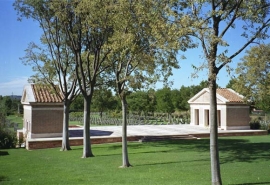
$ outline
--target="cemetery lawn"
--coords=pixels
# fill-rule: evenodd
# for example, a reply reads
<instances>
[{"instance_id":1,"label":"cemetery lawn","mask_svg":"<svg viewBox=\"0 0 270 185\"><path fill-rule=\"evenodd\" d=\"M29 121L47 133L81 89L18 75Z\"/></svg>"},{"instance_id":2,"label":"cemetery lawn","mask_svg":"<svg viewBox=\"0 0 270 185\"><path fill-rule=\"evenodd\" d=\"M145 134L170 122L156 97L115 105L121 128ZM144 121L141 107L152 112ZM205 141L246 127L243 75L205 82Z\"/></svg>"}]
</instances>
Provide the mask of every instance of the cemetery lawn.
<instances>
[{"instance_id":1,"label":"cemetery lawn","mask_svg":"<svg viewBox=\"0 0 270 185\"><path fill-rule=\"evenodd\" d=\"M145 143L129 142L129 159L133 167L124 169L119 167L121 164L121 143L93 145L92 148L95 157L82 159L82 147L72 147L73 150L66 152L60 152L59 148L28 151L24 149L0 149L0 184L47 184L51 185L60 184L82 184L117 185L121 184L160 185L207 185L211 184L210 169L209 144L209 139L202 139L198 140L173 140ZM225 137L219 139L221 168L223 184L232 184L236 185L245 184L270 184L270 135L265 136Z\"/></svg>"},{"instance_id":2,"label":"cemetery lawn","mask_svg":"<svg viewBox=\"0 0 270 185\"><path fill-rule=\"evenodd\" d=\"M23 117L21 116L14 115L10 115L7 117L7 121L8 120L13 123L18 123L18 129L22 129L23 127Z\"/></svg>"}]
</instances>

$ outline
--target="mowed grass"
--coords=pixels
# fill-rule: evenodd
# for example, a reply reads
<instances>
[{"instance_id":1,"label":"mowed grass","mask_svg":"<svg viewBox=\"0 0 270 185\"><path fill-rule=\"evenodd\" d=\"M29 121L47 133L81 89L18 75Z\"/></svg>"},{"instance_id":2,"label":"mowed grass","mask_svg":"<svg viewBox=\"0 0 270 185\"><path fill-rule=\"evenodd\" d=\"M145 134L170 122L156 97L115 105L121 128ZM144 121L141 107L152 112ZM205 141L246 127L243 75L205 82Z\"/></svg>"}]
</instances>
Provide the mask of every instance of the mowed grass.
<instances>
[{"instance_id":1,"label":"mowed grass","mask_svg":"<svg viewBox=\"0 0 270 185\"><path fill-rule=\"evenodd\" d=\"M172 185L176 184L189 185L211 185L210 168L209 139L203 139L199 140L175 140L144 143L129 143L129 158L133 167L124 169L118 167L122 165L121 148L121 143L109 144L93 145L92 149L95 157L85 159L81 158L82 154L82 147L72 147L73 151L64 152L60 152L59 148L28 151L24 149L20 149L0 150L0 184L48 184L52 185L61 184L99 184L116 185L120 184L161 185ZM219 139L221 168L223 184L232 184L236 185L245 184L270 184L270 135L265 136L239 137L224 137Z\"/></svg>"},{"instance_id":2,"label":"mowed grass","mask_svg":"<svg viewBox=\"0 0 270 185\"><path fill-rule=\"evenodd\" d=\"M11 115L7 117L8 120L15 123L18 123L18 129L22 129L23 127L23 118L24 117L15 115Z\"/></svg>"}]
</instances>

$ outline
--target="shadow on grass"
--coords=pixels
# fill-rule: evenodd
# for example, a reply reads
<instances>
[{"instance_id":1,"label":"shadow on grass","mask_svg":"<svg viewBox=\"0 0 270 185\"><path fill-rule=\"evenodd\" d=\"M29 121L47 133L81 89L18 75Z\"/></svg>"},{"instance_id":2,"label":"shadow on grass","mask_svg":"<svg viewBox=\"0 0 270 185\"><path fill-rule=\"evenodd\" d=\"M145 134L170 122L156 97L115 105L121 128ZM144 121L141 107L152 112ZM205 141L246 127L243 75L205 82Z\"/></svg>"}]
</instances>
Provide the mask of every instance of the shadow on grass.
<instances>
[{"instance_id":1,"label":"shadow on grass","mask_svg":"<svg viewBox=\"0 0 270 185\"><path fill-rule=\"evenodd\" d=\"M270 182L260 182L256 183L248 183L234 184L228 184L231 185L266 185L270 184Z\"/></svg>"},{"instance_id":2,"label":"shadow on grass","mask_svg":"<svg viewBox=\"0 0 270 185\"><path fill-rule=\"evenodd\" d=\"M0 151L0 156L3 156L8 155L10 154L6 151Z\"/></svg>"},{"instance_id":3,"label":"shadow on grass","mask_svg":"<svg viewBox=\"0 0 270 185\"><path fill-rule=\"evenodd\" d=\"M1 175L0 176L0 182L7 181L8 181L8 177Z\"/></svg>"},{"instance_id":4,"label":"shadow on grass","mask_svg":"<svg viewBox=\"0 0 270 185\"><path fill-rule=\"evenodd\" d=\"M191 162L200 162L204 161L209 162L209 159L203 159L205 160L200 159L199 160L195 160L181 161L178 160L176 161L159 162L153 162L141 164L133 165L136 166L148 166L161 165L166 164L164 165L171 164L177 164L182 163L180 164L186 163L190 165ZM199 164L196 164L197 167Z\"/></svg>"},{"instance_id":5,"label":"shadow on grass","mask_svg":"<svg viewBox=\"0 0 270 185\"><path fill-rule=\"evenodd\" d=\"M220 160L221 164L233 162L254 162L257 160L263 160L268 161L269 159L270 147L270 143L252 143L248 140L244 139L229 139L223 138L219 140ZM141 146L127 146L130 148L146 147L144 145L148 145L151 147L162 147L166 146L167 149L161 148L162 152L175 150L176 151L192 151L205 152L209 152L209 139L204 139L200 140L166 140L162 141L145 143ZM137 153L143 153L147 151L148 150L139 152ZM155 152L159 152L157 149ZM120 147L122 146L117 146Z\"/></svg>"}]
</instances>

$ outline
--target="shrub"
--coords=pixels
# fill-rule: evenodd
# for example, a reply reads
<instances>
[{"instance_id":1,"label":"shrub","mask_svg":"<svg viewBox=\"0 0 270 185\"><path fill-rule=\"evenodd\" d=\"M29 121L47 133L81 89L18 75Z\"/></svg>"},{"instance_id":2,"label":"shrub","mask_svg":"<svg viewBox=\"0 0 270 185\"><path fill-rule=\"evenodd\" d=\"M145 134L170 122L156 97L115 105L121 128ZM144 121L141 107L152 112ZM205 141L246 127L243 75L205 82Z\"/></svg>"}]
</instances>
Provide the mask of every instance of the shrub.
<instances>
[{"instance_id":1,"label":"shrub","mask_svg":"<svg viewBox=\"0 0 270 185\"><path fill-rule=\"evenodd\" d=\"M109 115L111 116L109 117L116 118L121 118L122 117L122 113L120 111L114 110L116 111L110 111Z\"/></svg>"},{"instance_id":2,"label":"shrub","mask_svg":"<svg viewBox=\"0 0 270 185\"><path fill-rule=\"evenodd\" d=\"M83 112L71 112L69 115L70 122L71 121L77 121L82 120L84 115Z\"/></svg>"},{"instance_id":3,"label":"shrub","mask_svg":"<svg viewBox=\"0 0 270 185\"><path fill-rule=\"evenodd\" d=\"M260 121L260 129L265 130L267 130L269 133L270 129L270 121Z\"/></svg>"},{"instance_id":4,"label":"shrub","mask_svg":"<svg viewBox=\"0 0 270 185\"><path fill-rule=\"evenodd\" d=\"M17 139L16 134L15 132L3 127L4 126L0 126L0 149L5 149L14 148L16 147Z\"/></svg>"},{"instance_id":5,"label":"shrub","mask_svg":"<svg viewBox=\"0 0 270 185\"><path fill-rule=\"evenodd\" d=\"M255 118L251 118L250 125L250 129L259 129L260 127L260 125L261 117L257 117Z\"/></svg>"}]
</instances>

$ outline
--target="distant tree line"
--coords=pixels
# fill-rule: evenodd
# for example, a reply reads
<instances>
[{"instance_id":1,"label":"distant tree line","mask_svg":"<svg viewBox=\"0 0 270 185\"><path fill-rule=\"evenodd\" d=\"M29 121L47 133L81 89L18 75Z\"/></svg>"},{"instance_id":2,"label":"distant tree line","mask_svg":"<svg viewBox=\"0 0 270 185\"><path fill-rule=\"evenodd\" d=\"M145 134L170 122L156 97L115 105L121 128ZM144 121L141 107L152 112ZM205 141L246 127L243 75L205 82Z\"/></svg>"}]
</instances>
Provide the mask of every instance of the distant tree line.
<instances>
[{"instance_id":1,"label":"distant tree line","mask_svg":"<svg viewBox=\"0 0 270 185\"><path fill-rule=\"evenodd\" d=\"M0 112L2 115L7 116L17 114L21 114L22 112L22 106L20 102L20 99L16 98L13 98L13 96L0 96Z\"/></svg>"},{"instance_id":2,"label":"distant tree line","mask_svg":"<svg viewBox=\"0 0 270 185\"><path fill-rule=\"evenodd\" d=\"M129 92L129 96L127 96L128 110L130 112L136 113L142 116L146 116L153 113L157 112L162 113L166 113L169 115L175 112L188 111L189 107L188 100L208 85L207 81L202 81L199 85L181 86L180 89L172 89L169 87L165 87L161 89L156 90L152 89ZM100 116L102 117L103 112L110 111L121 111L121 103L116 95L114 95L112 89L99 88L101 89L96 90L94 94L92 104L91 104L93 112L100 112ZM81 112L84 108L84 103L83 98L80 94L71 105L71 112Z\"/></svg>"}]
</instances>

